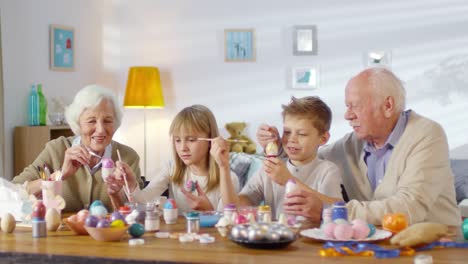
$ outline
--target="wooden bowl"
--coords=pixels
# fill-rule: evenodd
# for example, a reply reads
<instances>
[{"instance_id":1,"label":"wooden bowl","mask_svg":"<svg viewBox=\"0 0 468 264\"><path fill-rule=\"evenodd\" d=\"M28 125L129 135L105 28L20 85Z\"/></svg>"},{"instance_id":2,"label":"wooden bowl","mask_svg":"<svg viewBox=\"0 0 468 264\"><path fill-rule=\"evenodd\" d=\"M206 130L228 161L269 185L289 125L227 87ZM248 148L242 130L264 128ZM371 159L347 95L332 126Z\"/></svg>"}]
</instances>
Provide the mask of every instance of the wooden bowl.
<instances>
[{"instance_id":1,"label":"wooden bowl","mask_svg":"<svg viewBox=\"0 0 468 264\"><path fill-rule=\"evenodd\" d=\"M127 232L128 226L122 227L97 228L85 226L85 228L88 232L91 237L98 241L108 242L111 241L120 241L121 239L125 234Z\"/></svg>"},{"instance_id":2,"label":"wooden bowl","mask_svg":"<svg viewBox=\"0 0 468 264\"><path fill-rule=\"evenodd\" d=\"M84 223L75 222L69 221L69 220L65 218L63 221L76 235L88 235L88 231L85 228Z\"/></svg>"}]
</instances>

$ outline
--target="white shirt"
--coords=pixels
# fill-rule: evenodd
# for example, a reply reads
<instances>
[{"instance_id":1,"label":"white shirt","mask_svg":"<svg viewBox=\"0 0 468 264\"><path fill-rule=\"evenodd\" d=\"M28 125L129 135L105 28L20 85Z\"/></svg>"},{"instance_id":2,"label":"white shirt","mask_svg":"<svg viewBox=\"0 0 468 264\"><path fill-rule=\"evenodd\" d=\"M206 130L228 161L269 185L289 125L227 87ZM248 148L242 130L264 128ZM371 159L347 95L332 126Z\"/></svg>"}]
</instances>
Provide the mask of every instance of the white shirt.
<instances>
[{"instance_id":1,"label":"white shirt","mask_svg":"<svg viewBox=\"0 0 468 264\"><path fill-rule=\"evenodd\" d=\"M341 173L338 167L332 162L317 158L307 164L300 166L295 166L288 159L287 164L287 169L293 176L309 187L321 193L331 197L342 199L341 186ZM285 195L285 186L282 186L274 182L268 177L263 168L251 177L240 193L240 195L246 195L253 205L258 205L263 201L271 207L272 215L278 219L279 215L283 210L283 203Z\"/></svg>"},{"instance_id":2,"label":"white shirt","mask_svg":"<svg viewBox=\"0 0 468 264\"><path fill-rule=\"evenodd\" d=\"M181 188L185 188L185 184L188 180L197 181L199 185L205 193L215 210L219 211L223 211L224 207L221 197L221 193L219 189L219 186L207 193L206 191L208 176L194 174L189 170L187 170L182 182L182 186L175 184L171 181L171 176L175 169L173 162L168 162L161 172L149 183L147 187L142 190L138 189L131 194L136 202L143 203L154 201L167 189L169 189L169 198L175 199L179 214L184 212L188 212L192 210L186 200L185 196L181 190ZM236 194L239 190L239 184L238 177L235 173L231 171L231 178Z\"/></svg>"}]
</instances>

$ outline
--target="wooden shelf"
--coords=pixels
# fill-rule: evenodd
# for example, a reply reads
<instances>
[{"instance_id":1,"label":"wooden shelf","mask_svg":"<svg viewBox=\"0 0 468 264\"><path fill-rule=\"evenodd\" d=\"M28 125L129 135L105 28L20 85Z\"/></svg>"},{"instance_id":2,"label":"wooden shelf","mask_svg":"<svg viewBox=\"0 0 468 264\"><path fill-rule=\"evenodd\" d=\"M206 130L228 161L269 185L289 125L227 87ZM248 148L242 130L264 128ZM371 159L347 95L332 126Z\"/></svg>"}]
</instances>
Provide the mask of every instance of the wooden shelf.
<instances>
[{"instance_id":1,"label":"wooden shelf","mask_svg":"<svg viewBox=\"0 0 468 264\"><path fill-rule=\"evenodd\" d=\"M37 157L44 148L46 143L53 139L63 136L73 136L74 134L68 126L16 126L14 133L14 172L15 176L21 173L25 167L31 164Z\"/></svg>"}]
</instances>

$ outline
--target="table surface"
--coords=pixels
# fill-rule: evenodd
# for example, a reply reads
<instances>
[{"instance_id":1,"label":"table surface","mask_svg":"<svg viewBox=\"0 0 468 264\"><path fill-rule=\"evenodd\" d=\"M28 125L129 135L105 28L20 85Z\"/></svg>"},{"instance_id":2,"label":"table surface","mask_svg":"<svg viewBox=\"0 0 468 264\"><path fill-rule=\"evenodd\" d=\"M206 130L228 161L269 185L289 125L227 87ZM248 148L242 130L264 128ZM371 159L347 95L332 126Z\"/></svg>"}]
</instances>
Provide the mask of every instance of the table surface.
<instances>
[{"instance_id":1,"label":"table surface","mask_svg":"<svg viewBox=\"0 0 468 264\"><path fill-rule=\"evenodd\" d=\"M220 236L215 228L201 228L201 233L209 233L216 237L215 243L209 244L202 244L198 242L182 243L175 239L168 239L156 238L153 233L146 233L143 237L146 244L137 246L128 246L128 234L119 242L99 242L88 236L78 236L68 230L53 232L48 232L48 236L44 238L32 238L31 228L17 227L15 231L9 234L0 231L0 258L11 258L11 263L17 263L22 261L30 263L81 263L85 262L92 263L108 263L153 262L170 263L181 262L204 263L296 263L312 262L327 263L375 263L377 259L373 257L359 257L355 256L337 257L319 257L319 250L323 243L307 238L301 237L284 249L266 250L245 248L232 242L228 239ZM467 263L468 249L440 248L419 253L432 255L434 263ZM178 232L185 232L185 219L179 218L176 225L166 225L161 220L161 231ZM385 263L412 263L414 256L389 259L383 259L377 261ZM456 241L463 241L460 228L454 229L457 234ZM379 243L384 246L388 245L388 241Z\"/></svg>"}]
</instances>

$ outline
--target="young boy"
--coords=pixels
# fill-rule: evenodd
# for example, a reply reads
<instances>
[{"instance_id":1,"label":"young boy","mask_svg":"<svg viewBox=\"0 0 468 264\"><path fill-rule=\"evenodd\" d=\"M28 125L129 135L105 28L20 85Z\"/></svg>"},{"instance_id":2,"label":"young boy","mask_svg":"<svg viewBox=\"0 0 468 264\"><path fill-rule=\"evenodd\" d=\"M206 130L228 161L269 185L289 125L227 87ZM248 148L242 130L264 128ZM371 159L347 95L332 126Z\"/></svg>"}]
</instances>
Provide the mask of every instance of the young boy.
<instances>
[{"instance_id":1,"label":"young boy","mask_svg":"<svg viewBox=\"0 0 468 264\"><path fill-rule=\"evenodd\" d=\"M296 188L315 192L325 202L331 203L342 199L341 188L341 173L339 169L334 163L319 159L317 155L318 148L329 140L329 132L332 116L331 110L320 98L313 96L299 98L292 97L289 105L282 105L283 127L282 145L284 150L289 158L282 160L277 157L268 157L264 160L263 167L258 173L251 178L239 194L239 205L259 205L262 200L272 208L272 216L277 219L283 211L283 202L285 195L285 184L290 179L294 179L296 183Z\"/></svg>"}]
</instances>

